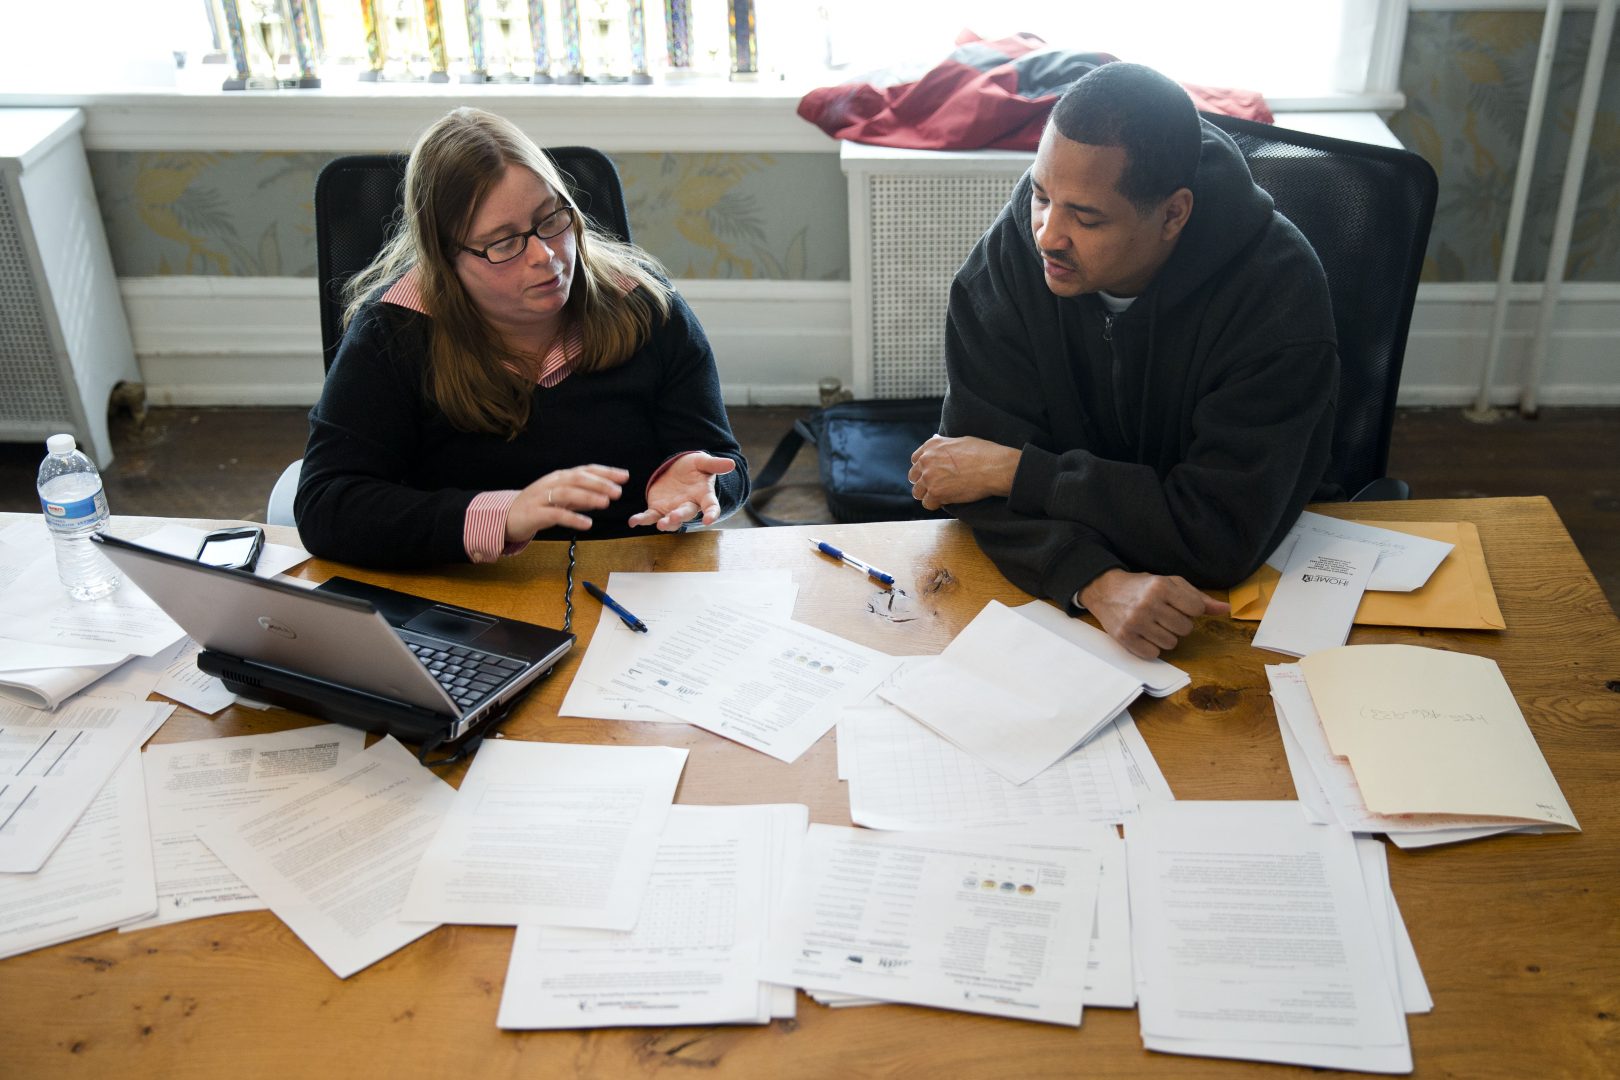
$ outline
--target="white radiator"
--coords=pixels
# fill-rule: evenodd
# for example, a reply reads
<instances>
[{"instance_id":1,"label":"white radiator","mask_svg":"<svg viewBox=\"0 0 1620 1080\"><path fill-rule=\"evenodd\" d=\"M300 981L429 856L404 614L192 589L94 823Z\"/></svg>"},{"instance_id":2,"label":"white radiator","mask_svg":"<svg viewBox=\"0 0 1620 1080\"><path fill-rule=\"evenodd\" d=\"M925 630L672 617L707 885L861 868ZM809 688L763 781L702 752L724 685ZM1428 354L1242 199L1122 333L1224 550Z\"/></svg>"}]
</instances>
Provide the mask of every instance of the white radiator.
<instances>
[{"instance_id":1,"label":"white radiator","mask_svg":"<svg viewBox=\"0 0 1620 1080\"><path fill-rule=\"evenodd\" d=\"M943 345L946 305L951 281L970 249L1004 206L1018 177L1026 170L1034 154L991 151L939 152L900 150L844 142L840 159L848 180L851 265L852 340L855 397L898 398L942 395L945 388Z\"/></svg>"},{"instance_id":2,"label":"white radiator","mask_svg":"<svg viewBox=\"0 0 1620 1080\"><path fill-rule=\"evenodd\" d=\"M82 142L83 112L63 109L0 109L0 441L42 441L51 434L70 431L87 454L103 466L112 459L106 416L110 392L119 381L138 382L140 378Z\"/></svg>"}]
</instances>

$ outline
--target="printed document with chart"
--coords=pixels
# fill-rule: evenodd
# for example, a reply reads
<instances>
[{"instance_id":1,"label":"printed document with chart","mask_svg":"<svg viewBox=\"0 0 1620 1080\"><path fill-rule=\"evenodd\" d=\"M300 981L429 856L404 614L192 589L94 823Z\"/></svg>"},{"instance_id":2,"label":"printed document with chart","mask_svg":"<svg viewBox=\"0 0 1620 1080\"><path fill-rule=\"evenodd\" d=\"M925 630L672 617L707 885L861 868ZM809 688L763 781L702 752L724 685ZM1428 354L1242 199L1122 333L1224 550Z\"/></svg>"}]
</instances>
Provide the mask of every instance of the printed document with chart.
<instances>
[{"instance_id":1,"label":"printed document with chart","mask_svg":"<svg viewBox=\"0 0 1620 1080\"><path fill-rule=\"evenodd\" d=\"M662 629L683 619L686 614L718 601L744 607L759 616L774 619L791 619L798 590L788 570L731 570L720 572L698 572L610 573L606 591L651 628ZM641 636L604 608L558 712L562 716L622 720L682 723L682 719L644 700L643 696L612 687L614 676L640 648Z\"/></svg>"},{"instance_id":2,"label":"printed document with chart","mask_svg":"<svg viewBox=\"0 0 1620 1080\"><path fill-rule=\"evenodd\" d=\"M1097 829L1097 843L1087 851L1016 844L1000 833L885 833L813 824L791 889L792 903L782 928L773 941L766 974L771 980L820 991L1075 1026L1081 1022L1088 955L1097 902L1106 826L1080 826L1072 834Z\"/></svg>"},{"instance_id":3,"label":"printed document with chart","mask_svg":"<svg viewBox=\"0 0 1620 1080\"><path fill-rule=\"evenodd\" d=\"M900 659L793 620L769 618L728 604L716 603L681 614L635 638L643 639L620 662L609 689L655 706L685 721L788 763L797 759L831 728L842 708L861 700L893 671Z\"/></svg>"}]
</instances>

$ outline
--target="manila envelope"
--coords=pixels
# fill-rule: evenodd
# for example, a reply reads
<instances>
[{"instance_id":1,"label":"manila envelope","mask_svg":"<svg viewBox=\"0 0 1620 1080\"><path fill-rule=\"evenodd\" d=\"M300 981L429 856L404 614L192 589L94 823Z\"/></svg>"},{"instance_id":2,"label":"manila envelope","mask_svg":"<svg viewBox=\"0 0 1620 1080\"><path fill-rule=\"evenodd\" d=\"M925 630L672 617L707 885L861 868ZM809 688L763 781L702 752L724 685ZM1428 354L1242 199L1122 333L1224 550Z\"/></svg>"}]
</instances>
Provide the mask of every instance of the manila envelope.
<instances>
[{"instance_id":1,"label":"manila envelope","mask_svg":"<svg viewBox=\"0 0 1620 1080\"><path fill-rule=\"evenodd\" d=\"M1505 624L1487 570L1477 528L1472 522L1362 521L1366 524L1454 544L1454 550L1443 560L1422 588L1408 593L1373 591L1365 593L1353 619L1356 624L1467 629L1505 629ZM1258 621L1263 615L1280 576L1278 571L1264 564L1249 579L1229 590L1233 618Z\"/></svg>"}]
</instances>

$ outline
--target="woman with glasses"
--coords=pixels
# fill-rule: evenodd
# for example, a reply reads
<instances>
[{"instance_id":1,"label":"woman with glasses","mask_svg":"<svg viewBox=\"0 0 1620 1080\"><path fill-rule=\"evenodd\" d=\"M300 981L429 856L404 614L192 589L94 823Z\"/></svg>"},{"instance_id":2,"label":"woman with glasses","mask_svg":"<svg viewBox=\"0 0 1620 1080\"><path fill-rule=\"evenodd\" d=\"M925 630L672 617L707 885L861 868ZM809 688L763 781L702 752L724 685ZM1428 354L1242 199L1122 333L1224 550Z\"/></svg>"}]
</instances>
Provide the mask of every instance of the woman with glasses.
<instances>
[{"instance_id":1,"label":"woman with glasses","mask_svg":"<svg viewBox=\"0 0 1620 1080\"><path fill-rule=\"evenodd\" d=\"M404 224L373 263L348 285L345 334L315 410L295 506L302 541L315 554L357 564L400 567L468 560L482 563L515 552L536 535L612 537L716 522L736 510L748 495L747 468L725 415L712 351L694 315L642 250L602 234L580 213L556 168L529 138L502 117L461 107L430 127L415 145L405 175Z\"/></svg>"}]
</instances>

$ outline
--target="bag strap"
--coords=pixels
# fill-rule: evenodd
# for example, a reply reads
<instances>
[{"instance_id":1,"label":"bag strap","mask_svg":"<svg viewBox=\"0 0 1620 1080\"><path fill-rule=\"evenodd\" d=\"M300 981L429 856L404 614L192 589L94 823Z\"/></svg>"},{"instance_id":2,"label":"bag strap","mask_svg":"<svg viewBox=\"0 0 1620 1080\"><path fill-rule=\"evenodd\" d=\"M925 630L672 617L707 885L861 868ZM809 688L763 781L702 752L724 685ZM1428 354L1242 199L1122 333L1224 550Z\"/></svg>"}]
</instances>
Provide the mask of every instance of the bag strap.
<instances>
[{"instance_id":1,"label":"bag strap","mask_svg":"<svg viewBox=\"0 0 1620 1080\"><path fill-rule=\"evenodd\" d=\"M755 481L755 486L745 506L746 513L758 524L769 527L805 524L825 524L825 521L797 521L773 516L764 512L764 508L781 490L781 480L806 441L813 446L817 445L816 434L805 418L796 419L790 429L783 435Z\"/></svg>"}]
</instances>

